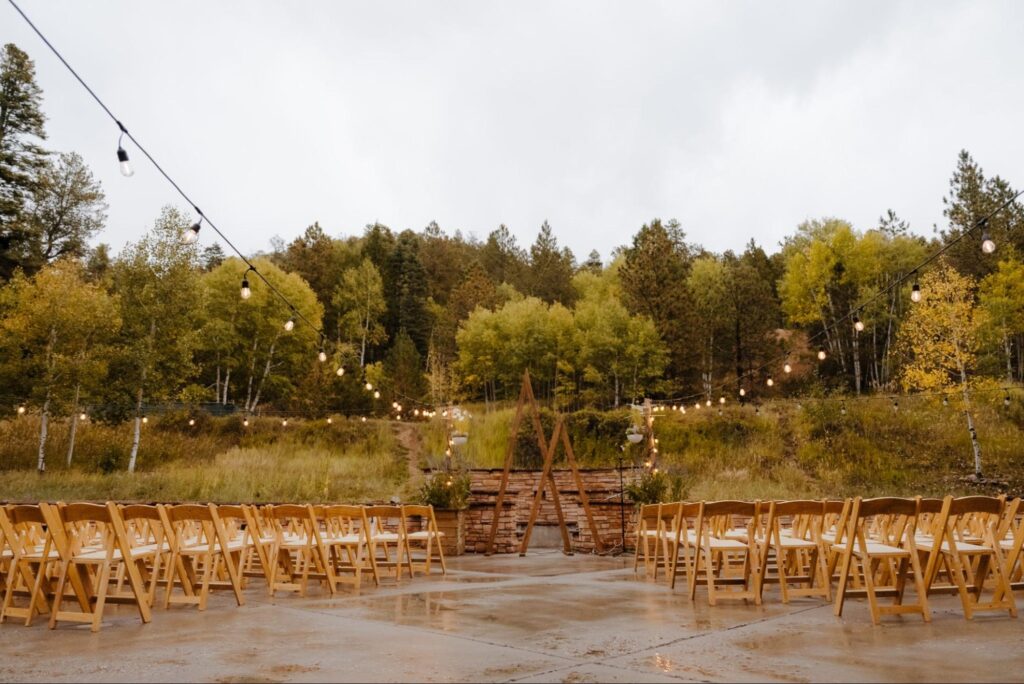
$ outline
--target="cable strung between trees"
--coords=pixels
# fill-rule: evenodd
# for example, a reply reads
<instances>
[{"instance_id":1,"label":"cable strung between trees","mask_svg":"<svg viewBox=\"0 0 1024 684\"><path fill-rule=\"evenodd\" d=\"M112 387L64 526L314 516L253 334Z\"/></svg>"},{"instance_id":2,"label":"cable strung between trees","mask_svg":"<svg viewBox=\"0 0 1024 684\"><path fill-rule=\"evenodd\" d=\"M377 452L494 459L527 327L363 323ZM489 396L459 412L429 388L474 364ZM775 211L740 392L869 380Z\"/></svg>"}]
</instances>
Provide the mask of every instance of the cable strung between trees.
<instances>
[{"instance_id":1,"label":"cable strung between trees","mask_svg":"<svg viewBox=\"0 0 1024 684\"><path fill-rule=\"evenodd\" d=\"M286 323L286 330L291 330L296 316L317 333L322 343L326 338L324 331L318 326L313 324L278 288L274 286L197 205L192 199L134 136L25 13L14 0L8 0L9 3L107 115L117 126L120 132L117 152L121 173L127 177L134 174L128 155L121 143L126 136L150 162L160 174L191 207L199 217L198 221L186 230L185 242L191 244L197 240L200 227L203 220L245 264L251 272L255 274L288 309L291 316L289 320L290 326ZM248 289L248 281L244 278L242 297L248 299L243 292Z\"/></svg>"}]
</instances>

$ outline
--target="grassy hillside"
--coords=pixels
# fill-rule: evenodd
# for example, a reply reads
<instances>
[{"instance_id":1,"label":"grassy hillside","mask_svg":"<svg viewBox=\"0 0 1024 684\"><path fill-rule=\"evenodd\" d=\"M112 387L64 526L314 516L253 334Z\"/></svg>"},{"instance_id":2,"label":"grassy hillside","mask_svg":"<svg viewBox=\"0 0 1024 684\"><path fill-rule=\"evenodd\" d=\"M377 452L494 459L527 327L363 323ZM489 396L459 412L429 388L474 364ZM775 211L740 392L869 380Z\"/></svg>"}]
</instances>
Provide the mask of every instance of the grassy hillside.
<instances>
[{"instance_id":1,"label":"grassy hillside","mask_svg":"<svg viewBox=\"0 0 1024 684\"><path fill-rule=\"evenodd\" d=\"M973 458L965 418L952 402L945 407L938 398L904 397L896 410L888 400L877 398L855 400L823 399L787 400L763 404L758 415L751 406L727 405L719 417L717 407L656 413L655 432L660 448L659 466L683 477L690 498L779 498L897 494L933 495L977 490L961 479L973 472ZM989 394L976 398L975 419L982 450L984 476L1007 482L1007 491L1024 493L1024 410L1017 401L1004 408L1001 395ZM613 412L579 412L566 416L578 460L589 466L615 466L632 419L628 410ZM480 411L470 422L470 438L461 455L476 467L501 467L514 412L506 409L489 413ZM540 463L540 453L528 424L518 435L515 466L536 468ZM434 423L426 440L435 456L443 450L443 425ZM627 467L639 460L639 447L627 447L624 454ZM549 435L555 415L543 410L542 421Z\"/></svg>"},{"instance_id":2,"label":"grassy hillside","mask_svg":"<svg viewBox=\"0 0 1024 684\"><path fill-rule=\"evenodd\" d=\"M323 421L292 421L284 428L279 420L261 419L244 428L240 419L196 416L197 425L189 426L187 416L168 416L145 425L136 474L126 473L132 426L91 424L80 427L72 467L66 467L67 426L55 425L49 445L47 473L41 477L34 471L38 422L30 417L0 423L0 500L107 500L222 501L372 501L407 495L408 475L405 452L397 446L390 424L379 421L358 422L335 418L332 426Z\"/></svg>"}]
</instances>

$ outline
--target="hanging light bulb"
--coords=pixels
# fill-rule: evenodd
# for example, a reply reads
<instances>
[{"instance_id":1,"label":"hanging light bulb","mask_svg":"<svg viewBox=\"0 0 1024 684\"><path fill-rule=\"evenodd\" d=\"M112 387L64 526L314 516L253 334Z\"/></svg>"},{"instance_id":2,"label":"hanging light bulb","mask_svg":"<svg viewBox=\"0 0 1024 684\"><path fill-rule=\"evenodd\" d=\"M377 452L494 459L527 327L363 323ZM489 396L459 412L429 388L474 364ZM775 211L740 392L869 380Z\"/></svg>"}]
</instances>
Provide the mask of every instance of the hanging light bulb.
<instances>
[{"instance_id":1,"label":"hanging light bulb","mask_svg":"<svg viewBox=\"0 0 1024 684\"><path fill-rule=\"evenodd\" d=\"M920 302L922 297L921 290L919 283L915 281L912 287L911 297L912 302L916 303Z\"/></svg>"},{"instance_id":2,"label":"hanging light bulb","mask_svg":"<svg viewBox=\"0 0 1024 684\"><path fill-rule=\"evenodd\" d=\"M680 409L681 413L685 415L686 414L686 410L685 406L680 406Z\"/></svg>"},{"instance_id":3,"label":"hanging light bulb","mask_svg":"<svg viewBox=\"0 0 1024 684\"><path fill-rule=\"evenodd\" d=\"M948 406L948 397L944 395L943 396L942 402L943 406Z\"/></svg>"},{"instance_id":4,"label":"hanging light bulb","mask_svg":"<svg viewBox=\"0 0 1024 684\"><path fill-rule=\"evenodd\" d=\"M893 399L893 410L894 412L898 412L899 408L899 404L898 400Z\"/></svg>"},{"instance_id":5,"label":"hanging light bulb","mask_svg":"<svg viewBox=\"0 0 1024 684\"><path fill-rule=\"evenodd\" d=\"M27 410L25 406L23 405L19 405L17 409L18 416L19 415L23 415L25 414Z\"/></svg>"},{"instance_id":6,"label":"hanging light bulb","mask_svg":"<svg viewBox=\"0 0 1024 684\"><path fill-rule=\"evenodd\" d=\"M83 412L84 413L80 413L79 418L80 421L83 421L87 420L87 414ZM1007 399L1007 406L1008 404L1008 397Z\"/></svg>"},{"instance_id":7,"label":"hanging light bulb","mask_svg":"<svg viewBox=\"0 0 1024 684\"><path fill-rule=\"evenodd\" d=\"M709 398L706 402L706 406L710 407L712 403L710 399Z\"/></svg>"},{"instance_id":8,"label":"hanging light bulb","mask_svg":"<svg viewBox=\"0 0 1024 684\"><path fill-rule=\"evenodd\" d=\"M200 216L200 219L194 223L187 229L182 232L181 237L181 242L186 245L195 243L199 240L199 235L202 219Z\"/></svg>"},{"instance_id":9,"label":"hanging light bulb","mask_svg":"<svg viewBox=\"0 0 1024 684\"><path fill-rule=\"evenodd\" d=\"M379 399L380 397L381 396L379 391L374 391L374 397L375 399Z\"/></svg>"},{"instance_id":10,"label":"hanging light bulb","mask_svg":"<svg viewBox=\"0 0 1024 684\"><path fill-rule=\"evenodd\" d=\"M759 405L757 406L755 406L755 415L760 415L760 410Z\"/></svg>"},{"instance_id":11,"label":"hanging light bulb","mask_svg":"<svg viewBox=\"0 0 1024 684\"><path fill-rule=\"evenodd\" d=\"M1009 407L1011 402L1010 401L1010 397L1008 393L1009 392L1007 392L1004 397L1003 403L1005 407Z\"/></svg>"},{"instance_id":12,"label":"hanging light bulb","mask_svg":"<svg viewBox=\"0 0 1024 684\"><path fill-rule=\"evenodd\" d=\"M321 349L318 355L318 359L320 363L326 362L327 358L327 356L326 352L322 349Z\"/></svg>"},{"instance_id":13,"label":"hanging light bulb","mask_svg":"<svg viewBox=\"0 0 1024 684\"><path fill-rule=\"evenodd\" d=\"M783 367L784 372L788 374L792 372L792 367L790 363L786 362Z\"/></svg>"},{"instance_id":14,"label":"hanging light bulb","mask_svg":"<svg viewBox=\"0 0 1024 684\"><path fill-rule=\"evenodd\" d=\"M248 270L242 279L241 286L240 295L243 300L248 300L252 294L249 282L247 278Z\"/></svg>"},{"instance_id":15,"label":"hanging light bulb","mask_svg":"<svg viewBox=\"0 0 1024 684\"><path fill-rule=\"evenodd\" d=\"M244 428L249 426L249 420L248 418L244 418L242 423Z\"/></svg>"},{"instance_id":16,"label":"hanging light bulb","mask_svg":"<svg viewBox=\"0 0 1024 684\"><path fill-rule=\"evenodd\" d=\"M339 377L343 376L345 372L344 367L340 366L339 366L335 374Z\"/></svg>"},{"instance_id":17,"label":"hanging light bulb","mask_svg":"<svg viewBox=\"0 0 1024 684\"><path fill-rule=\"evenodd\" d=\"M860 320L858 316L854 315L853 320L854 327L857 332L862 332L865 328L864 323Z\"/></svg>"},{"instance_id":18,"label":"hanging light bulb","mask_svg":"<svg viewBox=\"0 0 1024 684\"><path fill-rule=\"evenodd\" d=\"M361 422L366 422L367 418L364 416L361 417Z\"/></svg>"},{"instance_id":19,"label":"hanging light bulb","mask_svg":"<svg viewBox=\"0 0 1024 684\"><path fill-rule=\"evenodd\" d=\"M824 361L827 357L827 354L823 347L822 349L818 350L817 357L820 361Z\"/></svg>"},{"instance_id":20,"label":"hanging light bulb","mask_svg":"<svg viewBox=\"0 0 1024 684\"><path fill-rule=\"evenodd\" d=\"M328 417L326 421L328 425L334 424L333 423L333 419L329 417Z\"/></svg>"},{"instance_id":21,"label":"hanging light bulb","mask_svg":"<svg viewBox=\"0 0 1024 684\"><path fill-rule=\"evenodd\" d=\"M293 330L295 325L294 317L290 317L284 325L284 331L289 332Z\"/></svg>"},{"instance_id":22,"label":"hanging light bulb","mask_svg":"<svg viewBox=\"0 0 1024 684\"><path fill-rule=\"evenodd\" d=\"M129 160L128 152L123 148L120 143L117 150L117 156L121 174L125 177L130 177L134 175L134 170Z\"/></svg>"},{"instance_id":23,"label":"hanging light bulb","mask_svg":"<svg viewBox=\"0 0 1024 684\"><path fill-rule=\"evenodd\" d=\"M739 393L739 394L741 397L745 397L746 395L746 391L744 388L740 388Z\"/></svg>"},{"instance_id":24,"label":"hanging light bulb","mask_svg":"<svg viewBox=\"0 0 1024 684\"><path fill-rule=\"evenodd\" d=\"M845 402L842 402L841 405L840 413L845 416L847 412Z\"/></svg>"},{"instance_id":25,"label":"hanging light bulb","mask_svg":"<svg viewBox=\"0 0 1024 684\"><path fill-rule=\"evenodd\" d=\"M722 406L723 405L726 403L726 400L724 396L722 396L723 397L720 397L719 402Z\"/></svg>"},{"instance_id":26,"label":"hanging light bulb","mask_svg":"<svg viewBox=\"0 0 1024 684\"><path fill-rule=\"evenodd\" d=\"M373 386L372 383L368 382L365 383L365 388L367 391L371 391L373 390Z\"/></svg>"},{"instance_id":27,"label":"hanging light bulb","mask_svg":"<svg viewBox=\"0 0 1024 684\"><path fill-rule=\"evenodd\" d=\"M773 378L769 377L768 379L767 377L766 383L768 387L772 387L774 385L774 381Z\"/></svg>"},{"instance_id":28,"label":"hanging light bulb","mask_svg":"<svg viewBox=\"0 0 1024 684\"><path fill-rule=\"evenodd\" d=\"M701 404L699 402L695 402L695 408L699 410L701 408Z\"/></svg>"},{"instance_id":29,"label":"hanging light bulb","mask_svg":"<svg viewBox=\"0 0 1024 684\"><path fill-rule=\"evenodd\" d=\"M996 243L992 238L987 228L987 225L983 223L984 228L983 229L981 247L982 251L986 254L992 254L996 249Z\"/></svg>"},{"instance_id":30,"label":"hanging light bulb","mask_svg":"<svg viewBox=\"0 0 1024 684\"><path fill-rule=\"evenodd\" d=\"M286 418L282 420L282 426L287 428L288 422L287 418Z\"/></svg>"},{"instance_id":31,"label":"hanging light bulb","mask_svg":"<svg viewBox=\"0 0 1024 684\"><path fill-rule=\"evenodd\" d=\"M147 424L148 422L148 417L144 416L143 416L141 420L141 421L143 424Z\"/></svg>"},{"instance_id":32,"label":"hanging light bulb","mask_svg":"<svg viewBox=\"0 0 1024 684\"><path fill-rule=\"evenodd\" d=\"M190 426L194 426L196 421L194 420L196 419L189 419L188 424Z\"/></svg>"}]
</instances>

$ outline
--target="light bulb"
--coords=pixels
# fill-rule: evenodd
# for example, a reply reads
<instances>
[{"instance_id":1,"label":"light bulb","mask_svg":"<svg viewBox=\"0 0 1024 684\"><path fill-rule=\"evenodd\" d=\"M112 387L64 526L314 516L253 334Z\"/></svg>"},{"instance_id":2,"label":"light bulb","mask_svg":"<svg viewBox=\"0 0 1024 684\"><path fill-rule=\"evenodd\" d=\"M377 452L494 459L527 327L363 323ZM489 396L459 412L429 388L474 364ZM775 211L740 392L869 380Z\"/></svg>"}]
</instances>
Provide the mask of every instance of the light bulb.
<instances>
[{"instance_id":1,"label":"light bulb","mask_svg":"<svg viewBox=\"0 0 1024 684\"><path fill-rule=\"evenodd\" d=\"M695 403L695 408L699 410L701 408L701 404L698 402Z\"/></svg>"},{"instance_id":2,"label":"light bulb","mask_svg":"<svg viewBox=\"0 0 1024 684\"><path fill-rule=\"evenodd\" d=\"M361 422L366 422L366 420L367 420L365 416L364 416L362 417L361 418Z\"/></svg>"},{"instance_id":3,"label":"light bulb","mask_svg":"<svg viewBox=\"0 0 1024 684\"><path fill-rule=\"evenodd\" d=\"M919 284L915 282L912 287L911 296L911 300L916 303L921 301L922 296L921 291Z\"/></svg>"},{"instance_id":4,"label":"light bulb","mask_svg":"<svg viewBox=\"0 0 1024 684\"><path fill-rule=\"evenodd\" d=\"M190 427L195 425L195 419L190 419L188 423Z\"/></svg>"},{"instance_id":5,"label":"light bulb","mask_svg":"<svg viewBox=\"0 0 1024 684\"><path fill-rule=\"evenodd\" d=\"M27 409L24 405L22 405L18 407L17 412L20 416L25 414Z\"/></svg>"},{"instance_id":6,"label":"light bulb","mask_svg":"<svg viewBox=\"0 0 1024 684\"><path fill-rule=\"evenodd\" d=\"M723 396L719 398L719 403L724 405L726 402L726 400L724 396Z\"/></svg>"},{"instance_id":7,"label":"light bulb","mask_svg":"<svg viewBox=\"0 0 1024 684\"><path fill-rule=\"evenodd\" d=\"M682 414L686 414L686 410L685 406L680 406L680 410Z\"/></svg>"},{"instance_id":8,"label":"light bulb","mask_svg":"<svg viewBox=\"0 0 1024 684\"><path fill-rule=\"evenodd\" d=\"M894 400L893 403L893 408L894 412L898 411L899 409L899 405L898 401Z\"/></svg>"},{"instance_id":9,"label":"light bulb","mask_svg":"<svg viewBox=\"0 0 1024 684\"><path fill-rule=\"evenodd\" d=\"M854 327L857 332L862 332L865 328L864 323L856 315L853 318Z\"/></svg>"},{"instance_id":10,"label":"light bulb","mask_svg":"<svg viewBox=\"0 0 1024 684\"><path fill-rule=\"evenodd\" d=\"M125 177L130 177L134 175L134 170L129 160L128 153L119 145L117 152L117 156L119 161L120 172Z\"/></svg>"},{"instance_id":11,"label":"light bulb","mask_svg":"<svg viewBox=\"0 0 1024 684\"><path fill-rule=\"evenodd\" d=\"M768 387L772 387L774 385L774 381L773 378L769 377L766 381L766 383Z\"/></svg>"},{"instance_id":12,"label":"light bulb","mask_svg":"<svg viewBox=\"0 0 1024 684\"><path fill-rule=\"evenodd\" d=\"M246 417L244 420L243 418L243 427L248 427L249 425L249 421Z\"/></svg>"},{"instance_id":13,"label":"light bulb","mask_svg":"<svg viewBox=\"0 0 1024 684\"><path fill-rule=\"evenodd\" d=\"M755 406L755 415L759 415L760 413L760 411L759 406Z\"/></svg>"},{"instance_id":14,"label":"light bulb","mask_svg":"<svg viewBox=\"0 0 1024 684\"><path fill-rule=\"evenodd\" d=\"M293 318L289 318L284 325L284 330L288 332L292 331L294 329L295 323Z\"/></svg>"},{"instance_id":15,"label":"light bulb","mask_svg":"<svg viewBox=\"0 0 1024 684\"><path fill-rule=\"evenodd\" d=\"M418 416L420 415L420 411L418 409L414 409L414 416Z\"/></svg>"},{"instance_id":16,"label":"light bulb","mask_svg":"<svg viewBox=\"0 0 1024 684\"><path fill-rule=\"evenodd\" d=\"M87 420L87 414L85 413L81 413L79 416L80 421L84 421ZM1007 402L1008 404L1008 399Z\"/></svg>"},{"instance_id":17,"label":"light bulb","mask_svg":"<svg viewBox=\"0 0 1024 684\"><path fill-rule=\"evenodd\" d=\"M181 242L186 245L195 243L199 240L200 225L201 221L198 221L181 233Z\"/></svg>"},{"instance_id":18,"label":"light bulb","mask_svg":"<svg viewBox=\"0 0 1024 684\"><path fill-rule=\"evenodd\" d=\"M379 391L374 391L374 397L375 399L379 399L380 397L381 396Z\"/></svg>"},{"instance_id":19,"label":"light bulb","mask_svg":"<svg viewBox=\"0 0 1024 684\"><path fill-rule=\"evenodd\" d=\"M987 229L983 231L981 247L983 252L987 254L993 253L996 249L996 244L989 233Z\"/></svg>"},{"instance_id":20,"label":"light bulb","mask_svg":"<svg viewBox=\"0 0 1024 684\"><path fill-rule=\"evenodd\" d=\"M321 362L326 362L327 358L327 355L325 351L321 350L318 355L318 360Z\"/></svg>"},{"instance_id":21,"label":"light bulb","mask_svg":"<svg viewBox=\"0 0 1024 684\"><path fill-rule=\"evenodd\" d=\"M244 277L242 281L240 295L243 300L248 300L251 296L251 291L248 279Z\"/></svg>"},{"instance_id":22,"label":"light bulb","mask_svg":"<svg viewBox=\"0 0 1024 684\"><path fill-rule=\"evenodd\" d=\"M746 392L744 388L740 388L739 393L740 396L742 397L746 396Z\"/></svg>"},{"instance_id":23,"label":"light bulb","mask_svg":"<svg viewBox=\"0 0 1024 684\"><path fill-rule=\"evenodd\" d=\"M1006 394L1003 402L1004 406L1008 407L1010 404L1010 398L1008 394Z\"/></svg>"},{"instance_id":24,"label":"light bulb","mask_svg":"<svg viewBox=\"0 0 1024 684\"><path fill-rule=\"evenodd\" d=\"M144 424L148 424L148 417L144 416L142 418L142 423Z\"/></svg>"},{"instance_id":25,"label":"light bulb","mask_svg":"<svg viewBox=\"0 0 1024 684\"><path fill-rule=\"evenodd\" d=\"M821 348L818 352L817 356L819 360L823 361L827 358L827 354L825 350Z\"/></svg>"},{"instance_id":26,"label":"light bulb","mask_svg":"<svg viewBox=\"0 0 1024 684\"><path fill-rule=\"evenodd\" d=\"M846 415L847 409L846 411L845 403L841 405L841 409L840 411L842 415Z\"/></svg>"},{"instance_id":27,"label":"light bulb","mask_svg":"<svg viewBox=\"0 0 1024 684\"><path fill-rule=\"evenodd\" d=\"M944 396L942 402L943 406L948 406L948 397Z\"/></svg>"},{"instance_id":28,"label":"light bulb","mask_svg":"<svg viewBox=\"0 0 1024 684\"><path fill-rule=\"evenodd\" d=\"M397 401L392 403L392 408L397 409L398 407Z\"/></svg>"},{"instance_id":29,"label":"light bulb","mask_svg":"<svg viewBox=\"0 0 1024 684\"><path fill-rule=\"evenodd\" d=\"M328 425L334 424L333 423L333 419L329 417L328 417L326 421Z\"/></svg>"},{"instance_id":30,"label":"light bulb","mask_svg":"<svg viewBox=\"0 0 1024 684\"><path fill-rule=\"evenodd\" d=\"M709 408L710 407L712 403L710 399L709 398L706 402L706 404Z\"/></svg>"},{"instance_id":31,"label":"light bulb","mask_svg":"<svg viewBox=\"0 0 1024 684\"><path fill-rule=\"evenodd\" d=\"M287 427L288 423L288 421L287 419L283 419L282 421L282 425L283 427Z\"/></svg>"},{"instance_id":32,"label":"light bulb","mask_svg":"<svg viewBox=\"0 0 1024 684\"><path fill-rule=\"evenodd\" d=\"M343 376L345 371L343 367L339 367L336 372L336 375L339 377Z\"/></svg>"},{"instance_id":33,"label":"light bulb","mask_svg":"<svg viewBox=\"0 0 1024 684\"><path fill-rule=\"evenodd\" d=\"M367 391L371 391L373 390L373 386L372 383L368 382L365 384L365 388Z\"/></svg>"},{"instance_id":34,"label":"light bulb","mask_svg":"<svg viewBox=\"0 0 1024 684\"><path fill-rule=\"evenodd\" d=\"M784 364L783 368L784 372L788 374L792 372L792 366L788 362Z\"/></svg>"}]
</instances>

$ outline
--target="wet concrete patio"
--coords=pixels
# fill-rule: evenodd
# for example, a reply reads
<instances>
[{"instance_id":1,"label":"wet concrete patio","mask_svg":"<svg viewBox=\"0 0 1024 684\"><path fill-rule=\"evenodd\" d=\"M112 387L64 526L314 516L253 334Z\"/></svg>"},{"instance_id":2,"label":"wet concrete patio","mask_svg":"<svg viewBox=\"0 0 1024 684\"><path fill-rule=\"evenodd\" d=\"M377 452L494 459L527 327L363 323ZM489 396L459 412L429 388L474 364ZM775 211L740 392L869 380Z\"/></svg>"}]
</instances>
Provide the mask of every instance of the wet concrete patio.
<instances>
[{"instance_id":1,"label":"wet concrete patio","mask_svg":"<svg viewBox=\"0 0 1024 684\"><path fill-rule=\"evenodd\" d=\"M833 618L831 606L810 598L782 606L776 588L768 588L764 607L729 602L710 609L702 594L693 604L683 590L671 594L664 585L632 578L631 560L585 556L566 557L551 551L538 551L525 558L466 556L450 561L449 574L328 597L267 597L259 580L246 591L246 606L238 608L229 593L218 592L205 614L183 607L155 611L153 622L143 626L130 606L110 608L102 632L92 635L85 626L63 625L51 633L43 620L29 628L7 624L0 626L0 680L9 681L472 681L559 682L706 681L1024 681L1024 624L1001 613L964 621L956 597L937 597L931 625L912 617L888 618L881 627L872 627L864 601L849 601L843 619Z\"/></svg>"}]
</instances>

